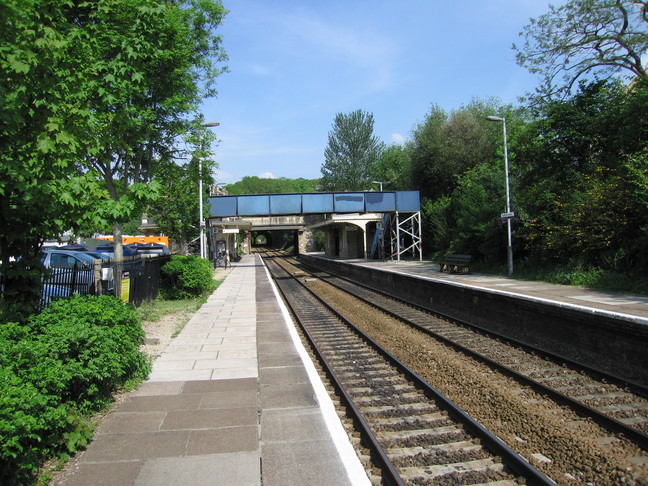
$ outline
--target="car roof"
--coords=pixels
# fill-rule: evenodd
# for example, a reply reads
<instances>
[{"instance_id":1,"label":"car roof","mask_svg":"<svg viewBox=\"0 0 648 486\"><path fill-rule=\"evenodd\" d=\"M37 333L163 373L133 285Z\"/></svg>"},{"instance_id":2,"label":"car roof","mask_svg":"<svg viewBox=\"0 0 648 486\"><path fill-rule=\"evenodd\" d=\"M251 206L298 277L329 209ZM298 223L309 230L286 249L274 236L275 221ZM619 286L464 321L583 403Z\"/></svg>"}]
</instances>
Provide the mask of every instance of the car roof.
<instances>
[{"instance_id":1,"label":"car roof","mask_svg":"<svg viewBox=\"0 0 648 486\"><path fill-rule=\"evenodd\" d=\"M61 254L77 258L82 261L90 262L96 259L94 256L90 255L86 252L83 252L71 250L51 250L43 250L43 254Z\"/></svg>"}]
</instances>

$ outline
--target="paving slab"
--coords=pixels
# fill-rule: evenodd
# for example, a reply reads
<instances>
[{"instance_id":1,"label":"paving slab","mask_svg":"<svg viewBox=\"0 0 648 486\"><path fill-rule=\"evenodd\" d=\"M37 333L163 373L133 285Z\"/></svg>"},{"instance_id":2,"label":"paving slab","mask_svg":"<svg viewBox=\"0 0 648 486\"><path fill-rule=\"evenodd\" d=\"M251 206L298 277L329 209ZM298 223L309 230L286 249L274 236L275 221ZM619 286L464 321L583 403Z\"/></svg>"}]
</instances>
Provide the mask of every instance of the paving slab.
<instances>
[{"instance_id":1,"label":"paving slab","mask_svg":"<svg viewBox=\"0 0 648 486\"><path fill-rule=\"evenodd\" d=\"M64 485L135 485L140 486L221 484L231 486L347 484L369 484L322 384L298 338L290 319L258 257L248 255L237 265L223 273L227 277L155 362L147 380L120 402L98 428L90 445L69 467Z\"/></svg>"}]
</instances>

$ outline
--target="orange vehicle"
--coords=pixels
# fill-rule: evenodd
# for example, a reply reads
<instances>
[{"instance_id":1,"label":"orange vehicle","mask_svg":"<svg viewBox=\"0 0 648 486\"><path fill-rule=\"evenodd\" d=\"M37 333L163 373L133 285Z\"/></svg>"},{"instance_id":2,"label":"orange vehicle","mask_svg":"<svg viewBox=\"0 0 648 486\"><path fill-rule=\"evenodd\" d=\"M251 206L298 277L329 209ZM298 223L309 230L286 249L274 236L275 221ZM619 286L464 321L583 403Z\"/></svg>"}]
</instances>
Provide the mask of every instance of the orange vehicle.
<instances>
[{"instance_id":1,"label":"orange vehicle","mask_svg":"<svg viewBox=\"0 0 648 486\"><path fill-rule=\"evenodd\" d=\"M169 241L167 236L149 236L139 235L137 236L122 236L122 242L124 245L134 243L159 243L164 244L169 249ZM102 236L96 238L102 240L113 241L113 236Z\"/></svg>"}]
</instances>

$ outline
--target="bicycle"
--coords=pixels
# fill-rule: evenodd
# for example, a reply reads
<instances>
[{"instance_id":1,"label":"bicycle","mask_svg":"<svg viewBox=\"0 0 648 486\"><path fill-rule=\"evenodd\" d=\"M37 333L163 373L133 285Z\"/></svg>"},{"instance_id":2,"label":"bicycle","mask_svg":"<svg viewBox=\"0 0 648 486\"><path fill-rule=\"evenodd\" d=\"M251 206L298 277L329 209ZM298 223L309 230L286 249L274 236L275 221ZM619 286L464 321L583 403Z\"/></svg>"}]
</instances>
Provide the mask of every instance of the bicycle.
<instances>
[{"instance_id":1,"label":"bicycle","mask_svg":"<svg viewBox=\"0 0 648 486\"><path fill-rule=\"evenodd\" d=\"M214 263L214 267L217 268L221 267L226 269L228 265L226 254L225 252L219 252L216 258Z\"/></svg>"}]
</instances>

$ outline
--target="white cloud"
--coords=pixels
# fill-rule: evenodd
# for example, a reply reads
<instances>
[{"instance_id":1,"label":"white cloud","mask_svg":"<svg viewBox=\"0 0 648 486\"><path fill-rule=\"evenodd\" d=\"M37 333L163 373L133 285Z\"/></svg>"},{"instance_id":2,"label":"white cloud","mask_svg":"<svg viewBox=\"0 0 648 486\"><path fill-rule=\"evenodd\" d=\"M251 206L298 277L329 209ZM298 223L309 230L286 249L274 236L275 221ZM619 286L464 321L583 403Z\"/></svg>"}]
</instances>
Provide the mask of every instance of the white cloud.
<instances>
[{"instance_id":1,"label":"white cloud","mask_svg":"<svg viewBox=\"0 0 648 486\"><path fill-rule=\"evenodd\" d=\"M391 138L394 143L401 144L401 145L405 143L406 139L402 134L398 133L392 133L391 136Z\"/></svg>"},{"instance_id":2,"label":"white cloud","mask_svg":"<svg viewBox=\"0 0 648 486\"><path fill-rule=\"evenodd\" d=\"M266 179L275 179L276 177L270 172L265 172L261 174L260 173L259 178Z\"/></svg>"},{"instance_id":3,"label":"white cloud","mask_svg":"<svg viewBox=\"0 0 648 486\"><path fill-rule=\"evenodd\" d=\"M395 45L388 40L385 32L376 32L344 26L339 23L328 23L307 13L301 12L274 16L275 21L279 24L281 32L297 37L300 41L296 45L304 43L322 51L325 55L335 58L335 62L345 61L355 68L366 72L366 77L372 79L371 87L376 90L381 90L393 85L394 81L396 50Z\"/></svg>"},{"instance_id":4,"label":"white cloud","mask_svg":"<svg viewBox=\"0 0 648 486\"><path fill-rule=\"evenodd\" d=\"M276 72L272 69L266 66L258 64L253 64L246 67L253 74L259 76L276 76Z\"/></svg>"}]
</instances>

